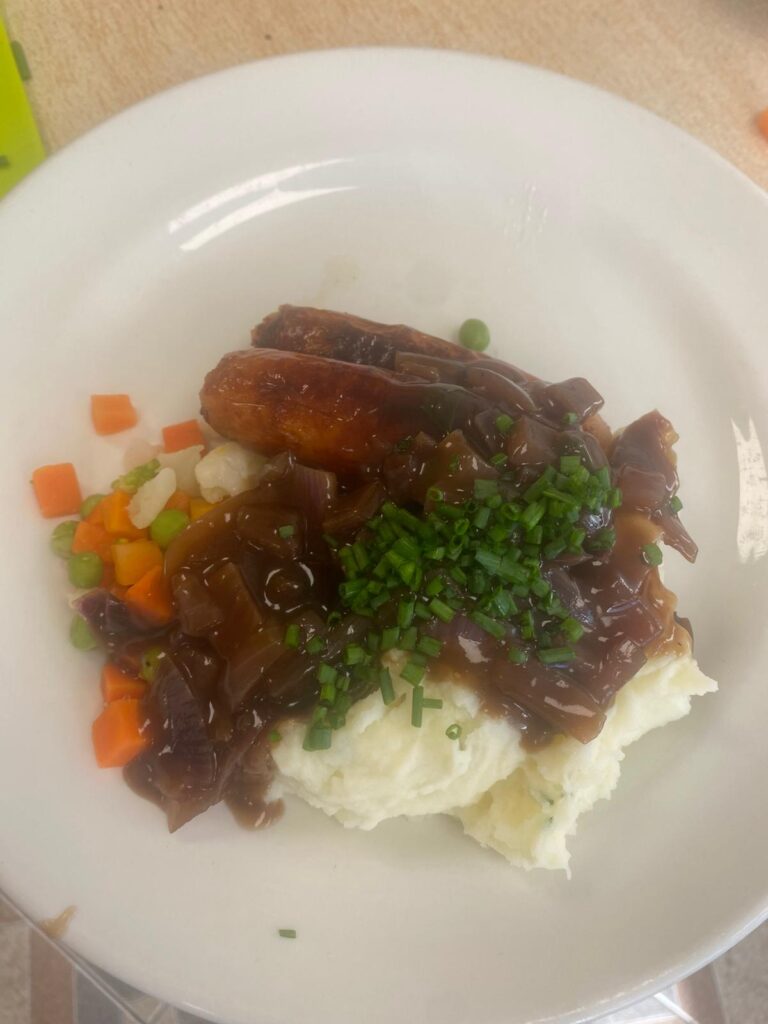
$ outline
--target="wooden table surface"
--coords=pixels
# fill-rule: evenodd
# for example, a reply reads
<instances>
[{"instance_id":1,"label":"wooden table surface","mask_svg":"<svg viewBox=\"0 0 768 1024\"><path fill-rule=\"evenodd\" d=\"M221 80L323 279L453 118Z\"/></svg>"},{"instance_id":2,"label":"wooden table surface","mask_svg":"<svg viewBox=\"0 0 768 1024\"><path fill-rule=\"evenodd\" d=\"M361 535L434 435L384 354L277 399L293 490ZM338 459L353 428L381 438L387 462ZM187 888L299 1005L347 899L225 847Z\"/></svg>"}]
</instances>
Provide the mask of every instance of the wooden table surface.
<instances>
[{"instance_id":1,"label":"wooden table surface","mask_svg":"<svg viewBox=\"0 0 768 1024\"><path fill-rule=\"evenodd\" d=\"M768 0L3 0L10 32L24 44L33 73L29 91L47 144L54 151L114 113L151 94L198 75L244 61L292 51L354 45L411 45L459 49L498 55L551 68L621 94L657 112L707 142L764 187L768 187L768 141L755 129L754 114L768 106Z\"/></svg>"}]
</instances>

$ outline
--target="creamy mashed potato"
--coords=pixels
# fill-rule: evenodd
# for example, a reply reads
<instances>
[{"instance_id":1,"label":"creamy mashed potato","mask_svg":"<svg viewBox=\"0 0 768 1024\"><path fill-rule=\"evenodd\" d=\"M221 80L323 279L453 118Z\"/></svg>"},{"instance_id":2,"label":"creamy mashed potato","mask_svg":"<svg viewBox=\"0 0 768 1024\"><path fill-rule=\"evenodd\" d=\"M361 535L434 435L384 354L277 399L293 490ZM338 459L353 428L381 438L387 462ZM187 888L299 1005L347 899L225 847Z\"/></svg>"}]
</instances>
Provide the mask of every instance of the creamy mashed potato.
<instances>
[{"instance_id":1,"label":"creamy mashed potato","mask_svg":"<svg viewBox=\"0 0 768 1024\"><path fill-rule=\"evenodd\" d=\"M398 676L398 657L389 660L398 699L386 707L378 691L353 706L328 751L303 751L304 723L284 722L274 756L282 786L349 827L370 829L389 817L447 813L459 818L466 833L523 868L568 869L567 838L575 832L579 816L603 798L609 798L617 783L625 747L649 731L687 715L692 697L717 690L716 684L701 672L691 655L653 658L619 693L600 735L587 745L562 736L538 752L529 753L521 748L519 732L511 722L483 714L473 690L452 683L435 681L425 685L425 695L443 698L443 709L425 711L421 729L410 725L410 685ZM462 728L460 740L451 741L444 732L454 722Z\"/></svg>"}]
</instances>

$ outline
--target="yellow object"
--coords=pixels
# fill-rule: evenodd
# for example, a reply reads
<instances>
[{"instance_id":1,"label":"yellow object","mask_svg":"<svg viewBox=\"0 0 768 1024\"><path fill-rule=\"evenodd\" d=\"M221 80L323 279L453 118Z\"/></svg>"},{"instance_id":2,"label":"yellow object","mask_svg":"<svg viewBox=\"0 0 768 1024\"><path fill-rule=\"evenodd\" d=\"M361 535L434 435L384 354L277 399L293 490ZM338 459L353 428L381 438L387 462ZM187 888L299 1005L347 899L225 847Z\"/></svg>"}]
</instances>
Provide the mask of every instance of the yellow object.
<instances>
[{"instance_id":1,"label":"yellow object","mask_svg":"<svg viewBox=\"0 0 768 1024\"><path fill-rule=\"evenodd\" d=\"M206 501L200 498L193 498L190 502L189 513L191 521L195 521L205 515L208 511L214 507L213 504Z\"/></svg>"},{"instance_id":2,"label":"yellow object","mask_svg":"<svg viewBox=\"0 0 768 1024\"><path fill-rule=\"evenodd\" d=\"M45 158L45 150L32 114L13 51L4 25L0 19L0 196L4 195L23 177Z\"/></svg>"},{"instance_id":3,"label":"yellow object","mask_svg":"<svg viewBox=\"0 0 768 1024\"><path fill-rule=\"evenodd\" d=\"M123 586L131 586L136 583L150 570L158 567L162 568L163 562L163 555L159 546L151 540L138 540L126 543L119 543L112 545L116 582Z\"/></svg>"}]
</instances>

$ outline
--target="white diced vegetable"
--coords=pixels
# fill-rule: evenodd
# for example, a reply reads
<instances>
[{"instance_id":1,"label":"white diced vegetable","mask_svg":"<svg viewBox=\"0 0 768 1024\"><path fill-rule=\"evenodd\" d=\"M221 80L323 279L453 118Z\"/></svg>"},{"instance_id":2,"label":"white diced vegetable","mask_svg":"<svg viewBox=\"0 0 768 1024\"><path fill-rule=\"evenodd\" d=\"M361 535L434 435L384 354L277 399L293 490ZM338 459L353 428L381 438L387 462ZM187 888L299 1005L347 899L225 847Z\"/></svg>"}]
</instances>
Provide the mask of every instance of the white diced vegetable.
<instances>
[{"instance_id":1,"label":"white diced vegetable","mask_svg":"<svg viewBox=\"0 0 768 1024\"><path fill-rule=\"evenodd\" d=\"M202 446L194 446L171 453L161 453L156 456L161 467L167 467L174 470L176 477L177 488L192 497L197 497L200 493L199 486L195 472L196 468L200 461L203 450Z\"/></svg>"},{"instance_id":2,"label":"white diced vegetable","mask_svg":"<svg viewBox=\"0 0 768 1024\"><path fill-rule=\"evenodd\" d=\"M160 470L154 478L146 482L137 490L128 507L129 518L135 527L140 528L148 527L165 506L171 496L177 488L176 475L173 469L166 467Z\"/></svg>"},{"instance_id":3,"label":"white diced vegetable","mask_svg":"<svg viewBox=\"0 0 768 1024\"><path fill-rule=\"evenodd\" d=\"M196 466L195 473L204 499L209 502L217 502L225 498L239 494L254 487L261 476L266 458L234 442L228 442L207 453Z\"/></svg>"}]
</instances>

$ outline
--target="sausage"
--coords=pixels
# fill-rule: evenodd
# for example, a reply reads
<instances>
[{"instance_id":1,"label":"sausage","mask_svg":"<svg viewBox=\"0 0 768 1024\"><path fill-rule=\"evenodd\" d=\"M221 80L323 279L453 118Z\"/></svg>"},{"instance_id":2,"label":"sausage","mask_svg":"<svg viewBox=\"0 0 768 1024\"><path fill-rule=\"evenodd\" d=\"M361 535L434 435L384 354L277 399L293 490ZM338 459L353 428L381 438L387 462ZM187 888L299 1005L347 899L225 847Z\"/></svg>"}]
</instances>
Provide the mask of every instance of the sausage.
<instances>
[{"instance_id":1,"label":"sausage","mask_svg":"<svg viewBox=\"0 0 768 1024\"><path fill-rule=\"evenodd\" d=\"M202 415L218 433L268 454L289 450L302 462L343 473L355 472L378 463L404 438L422 432L440 439L452 430L466 426L486 405L482 399L455 385L415 381L378 368L341 362L313 355L262 348L228 353L206 377L200 395Z\"/></svg>"},{"instance_id":2,"label":"sausage","mask_svg":"<svg viewBox=\"0 0 768 1024\"><path fill-rule=\"evenodd\" d=\"M307 307L282 305L252 330L252 342L254 346L298 352L331 358L344 362L371 365L393 370L396 352L409 352L462 362L474 361L476 354L457 344L426 334L404 325L385 325L347 314Z\"/></svg>"}]
</instances>

